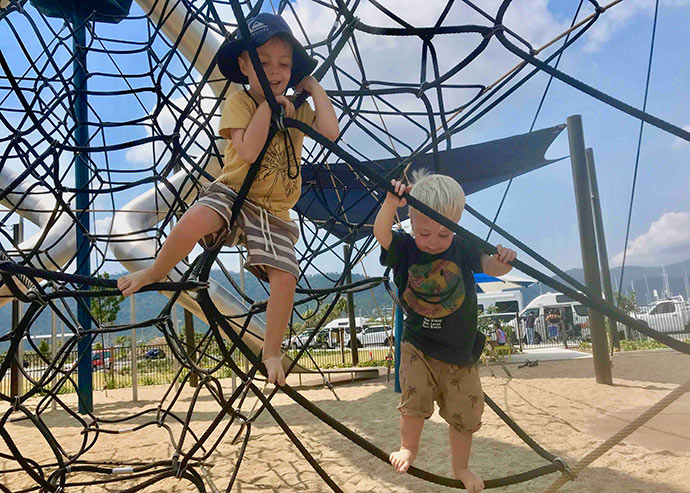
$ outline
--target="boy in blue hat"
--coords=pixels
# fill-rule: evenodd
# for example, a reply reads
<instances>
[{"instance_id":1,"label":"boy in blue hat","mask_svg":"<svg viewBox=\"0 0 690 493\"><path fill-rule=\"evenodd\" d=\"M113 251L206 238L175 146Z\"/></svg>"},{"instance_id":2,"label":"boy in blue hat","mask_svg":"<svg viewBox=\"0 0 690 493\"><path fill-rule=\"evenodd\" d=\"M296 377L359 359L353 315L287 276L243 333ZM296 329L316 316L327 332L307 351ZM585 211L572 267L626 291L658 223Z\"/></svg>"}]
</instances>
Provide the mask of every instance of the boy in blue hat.
<instances>
[{"instance_id":1,"label":"boy in blue hat","mask_svg":"<svg viewBox=\"0 0 690 493\"><path fill-rule=\"evenodd\" d=\"M232 82L248 84L248 88L234 92L227 97L222 113L219 134L228 140L224 155L224 164L221 176L201 192L198 200L183 216L171 232L151 266L118 279L118 286L127 297L146 285L164 278L177 263L190 253L197 241L207 248L244 243L247 249L246 267L260 278L270 283L270 294L266 311L266 330L263 349L263 361L266 366L269 382L283 385L285 380L281 359L280 345L291 314L299 268L294 249L299 233L298 227L290 218L289 211L297 202L301 193L300 161L304 134L293 128L278 132L269 144L258 172L232 230L228 229L233 204L252 163L256 161L267 139L272 113L247 50L254 45L274 97L282 107L286 117L296 119L310 125L331 141L339 136L338 124L334 109L324 90L310 74L317 64L294 37L287 23L278 15L262 13L247 20L251 38L243 39L241 35L223 45L217 55L217 63L222 73ZM285 92L289 87L310 93L314 104L314 111L307 102L296 109Z\"/></svg>"}]
</instances>

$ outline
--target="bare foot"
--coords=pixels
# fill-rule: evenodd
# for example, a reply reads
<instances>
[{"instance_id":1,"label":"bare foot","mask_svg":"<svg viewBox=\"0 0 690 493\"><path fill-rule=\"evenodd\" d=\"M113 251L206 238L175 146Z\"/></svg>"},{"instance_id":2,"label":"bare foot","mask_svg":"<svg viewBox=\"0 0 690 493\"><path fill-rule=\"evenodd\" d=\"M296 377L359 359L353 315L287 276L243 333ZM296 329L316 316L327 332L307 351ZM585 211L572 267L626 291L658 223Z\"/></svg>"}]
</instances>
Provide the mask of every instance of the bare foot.
<instances>
[{"instance_id":1,"label":"bare foot","mask_svg":"<svg viewBox=\"0 0 690 493\"><path fill-rule=\"evenodd\" d=\"M460 469L455 472L455 477L463 482L465 488L468 493L478 493L484 490L484 484L483 480L469 469Z\"/></svg>"},{"instance_id":2,"label":"bare foot","mask_svg":"<svg viewBox=\"0 0 690 493\"><path fill-rule=\"evenodd\" d=\"M118 278L117 287L121 290L124 297L127 297L135 293L145 286L152 283L160 280L165 276L159 277L154 273L150 267Z\"/></svg>"},{"instance_id":3,"label":"bare foot","mask_svg":"<svg viewBox=\"0 0 690 493\"><path fill-rule=\"evenodd\" d=\"M391 453L389 457L389 462L394 466L397 471L402 473L407 471L408 469L413 463L416 457L416 452L402 447L399 451Z\"/></svg>"}]
</instances>

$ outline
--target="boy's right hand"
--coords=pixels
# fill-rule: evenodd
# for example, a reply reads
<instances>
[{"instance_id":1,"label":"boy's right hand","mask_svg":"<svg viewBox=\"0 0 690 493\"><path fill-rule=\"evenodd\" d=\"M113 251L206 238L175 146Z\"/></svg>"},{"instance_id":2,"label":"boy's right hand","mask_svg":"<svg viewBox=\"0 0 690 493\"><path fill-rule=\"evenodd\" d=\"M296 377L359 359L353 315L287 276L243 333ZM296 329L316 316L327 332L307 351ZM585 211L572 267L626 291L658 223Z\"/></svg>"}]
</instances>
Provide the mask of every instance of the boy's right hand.
<instances>
[{"instance_id":1,"label":"boy's right hand","mask_svg":"<svg viewBox=\"0 0 690 493\"><path fill-rule=\"evenodd\" d=\"M277 103L281 105L284 109L285 117L292 118L295 112L295 108L293 103L284 95L279 95L275 97Z\"/></svg>"},{"instance_id":2,"label":"boy's right hand","mask_svg":"<svg viewBox=\"0 0 690 493\"><path fill-rule=\"evenodd\" d=\"M397 208L404 207L407 203L406 198L401 198L404 193L408 193L412 190L412 185L406 185L401 181L395 180L391 180L391 184L392 184L394 188L396 193L387 192L386 198L386 202Z\"/></svg>"}]
</instances>

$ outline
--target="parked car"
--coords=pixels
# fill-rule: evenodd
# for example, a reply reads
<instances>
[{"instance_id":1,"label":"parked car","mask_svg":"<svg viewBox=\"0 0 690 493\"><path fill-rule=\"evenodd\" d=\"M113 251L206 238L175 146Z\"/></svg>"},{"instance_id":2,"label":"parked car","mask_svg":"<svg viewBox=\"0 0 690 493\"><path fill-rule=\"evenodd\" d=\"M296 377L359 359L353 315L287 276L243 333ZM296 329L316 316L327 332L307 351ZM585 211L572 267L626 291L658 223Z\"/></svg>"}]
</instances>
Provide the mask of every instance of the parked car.
<instances>
[{"instance_id":1,"label":"parked car","mask_svg":"<svg viewBox=\"0 0 690 493\"><path fill-rule=\"evenodd\" d=\"M362 328L357 328L357 347L376 345L391 345L394 341L394 336L391 327L383 325L373 325ZM345 332L345 343L348 347L350 343L349 331Z\"/></svg>"},{"instance_id":2,"label":"parked car","mask_svg":"<svg viewBox=\"0 0 690 493\"><path fill-rule=\"evenodd\" d=\"M671 298L659 300L647 306L638 307L637 311L630 314L633 318L646 323L649 327L657 331L667 333L675 333L690 332L690 308L681 295ZM619 329L623 329L623 324L618 323Z\"/></svg>"},{"instance_id":3,"label":"parked car","mask_svg":"<svg viewBox=\"0 0 690 493\"><path fill-rule=\"evenodd\" d=\"M92 351L92 368L97 370L98 369L108 369L108 370L112 368L112 359L111 351L106 349L106 350L101 349Z\"/></svg>"},{"instance_id":4,"label":"parked car","mask_svg":"<svg viewBox=\"0 0 690 493\"><path fill-rule=\"evenodd\" d=\"M298 335L290 338L286 338L283 342L283 347L291 349L300 349L304 346L311 335L316 329L314 328L307 328L302 332ZM314 337L309 346L310 347L316 346L316 337Z\"/></svg>"},{"instance_id":5,"label":"parked car","mask_svg":"<svg viewBox=\"0 0 690 493\"><path fill-rule=\"evenodd\" d=\"M146 359L161 359L165 358L165 353L163 349L159 348L151 348L146 351L144 355Z\"/></svg>"}]
</instances>

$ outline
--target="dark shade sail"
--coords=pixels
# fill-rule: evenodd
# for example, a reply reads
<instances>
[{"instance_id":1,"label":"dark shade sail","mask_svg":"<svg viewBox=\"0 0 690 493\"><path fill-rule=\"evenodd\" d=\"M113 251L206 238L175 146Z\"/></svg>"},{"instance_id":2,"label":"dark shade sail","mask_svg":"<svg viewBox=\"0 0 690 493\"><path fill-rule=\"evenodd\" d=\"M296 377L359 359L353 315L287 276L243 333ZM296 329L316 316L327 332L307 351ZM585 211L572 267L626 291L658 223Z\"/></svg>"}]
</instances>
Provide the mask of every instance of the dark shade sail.
<instances>
[{"instance_id":1,"label":"dark shade sail","mask_svg":"<svg viewBox=\"0 0 690 493\"><path fill-rule=\"evenodd\" d=\"M41 13L49 17L54 17L69 20L74 18L76 13L78 18L84 18L89 15L94 14L93 20L98 22L113 23L118 23L127 16L131 8L132 0L30 0L30 3Z\"/></svg>"},{"instance_id":2,"label":"dark shade sail","mask_svg":"<svg viewBox=\"0 0 690 493\"><path fill-rule=\"evenodd\" d=\"M433 153L419 156L413 159L407 175L416 170L424 169L452 176L462 185L467 195L484 189L552 163L559 159L545 159L546 151L566 125L559 125L529 133L469 146L438 152L435 160ZM319 226L341 238L354 235L357 239L371 234L374 219L380 203L385 196L375 186L344 162L303 166L303 191L295 210ZM409 160L386 159L368 163L379 173L392 178L400 177ZM407 218L407 208L400 209L400 220Z\"/></svg>"}]
</instances>

